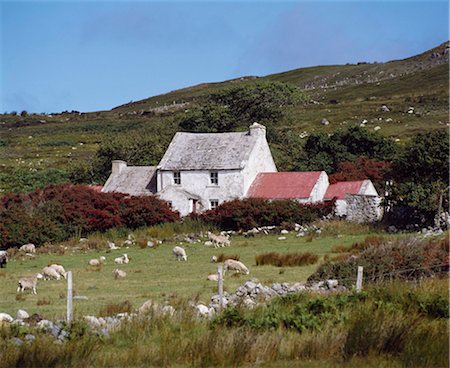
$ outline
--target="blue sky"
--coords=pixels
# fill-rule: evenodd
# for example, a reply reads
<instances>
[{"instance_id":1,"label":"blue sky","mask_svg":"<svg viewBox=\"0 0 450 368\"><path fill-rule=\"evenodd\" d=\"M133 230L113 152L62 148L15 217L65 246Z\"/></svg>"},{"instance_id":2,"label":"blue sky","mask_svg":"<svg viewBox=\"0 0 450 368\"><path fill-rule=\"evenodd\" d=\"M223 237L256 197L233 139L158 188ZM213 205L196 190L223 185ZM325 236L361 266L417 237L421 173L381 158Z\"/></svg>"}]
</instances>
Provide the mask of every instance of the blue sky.
<instances>
[{"instance_id":1,"label":"blue sky","mask_svg":"<svg viewBox=\"0 0 450 368\"><path fill-rule=\"evenodd\" d=\"M386 61L411 56L438 45L448 39L448 5L446 1L435 2L387 1L370 2L366 1L222 2L217 1L203 2L97 1L93 2L45 1L1 1L0 6L1 45L0 54L0 111L56 112L66 110L91 111L109 109L121 104L203 82L224 80L246 75L264 75L306 66L333 64L363 61Z\"/></svg>"}]
</instances>

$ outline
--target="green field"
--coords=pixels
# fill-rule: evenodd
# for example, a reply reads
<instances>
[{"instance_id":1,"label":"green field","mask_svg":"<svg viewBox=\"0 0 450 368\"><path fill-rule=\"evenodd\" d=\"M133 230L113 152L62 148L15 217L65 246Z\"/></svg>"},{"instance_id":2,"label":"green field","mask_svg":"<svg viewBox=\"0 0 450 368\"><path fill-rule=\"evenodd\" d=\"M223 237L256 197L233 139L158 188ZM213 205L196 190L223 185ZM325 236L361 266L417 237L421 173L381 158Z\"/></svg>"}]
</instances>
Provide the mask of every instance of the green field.
<instances>
[{"instance_id":1,"label":"green field","mask_svg":"<svg viewBox=\"0 0 450 368\"><path fill-rule=\"evenodd\" d=\"M74 295L86 295L89 300L74 300L75 316L98 314L99 310L109 304L122 302L128 299L136 309L147 299L171 302L181 299L191 299L208 304L212 295L217 292L217 283L206 280L207 275L217 270L217 264L210 262L211 256L221 254L238 254L241 261L249 267L250 275L231 276L226 274L224 285L225 291L232 292L239 286L251 278L257 278L261 283L269 285L275 282L304 282L315 270L319 264L297 267L255 266L255 255L266 252L310 252L318 254L322 259L325 254L332 255L331 251L332 245L350 245L364 238L365 234L303 238L297 238L292 231L284 241L277 240L279 235L271 235L248 238L233 235L230 247L217 249L205 246L201 243L193 244L183 243L188 256L188 262L178 262L172 254L172 248L180 242L171 241L165 242L155 249L141 249L137 246L109 252L105 250L94 250L84 251L68 249L64 255L50 254L37 254L35 258L17 256L10 261L5 269L0 270L0 279L5 287L0 288L0 311L15 315L18 308L22 308L31 313L38 313L48 318L61 318L65 316L66 284L63 280L39 281L36 296L27 292L24 300L16 300L17 281L20 277L34 274L50 263L61 264L73 273ZM108 260L99 270L88 265L88 260L105 255ZM114 259L126 252L131 260L129 264L119 266L114 263ZM112 272L116 267L128 272L125 280L114 280Z\"/></svg>"}]
</instances>

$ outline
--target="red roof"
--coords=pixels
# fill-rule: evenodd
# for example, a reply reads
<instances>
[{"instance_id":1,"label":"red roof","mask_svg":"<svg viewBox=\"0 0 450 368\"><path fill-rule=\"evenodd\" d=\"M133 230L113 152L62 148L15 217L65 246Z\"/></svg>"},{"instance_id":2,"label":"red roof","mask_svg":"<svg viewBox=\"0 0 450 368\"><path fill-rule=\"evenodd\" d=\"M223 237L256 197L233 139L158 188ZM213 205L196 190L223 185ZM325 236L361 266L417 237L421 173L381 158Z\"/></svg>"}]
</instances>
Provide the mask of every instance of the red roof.
<instances>
[{"instance_id":1,"label":"red roof","mask_svg":"<svg viewBox=\"0 0 450 368\"><path fill-rule=\"evenodd\" d=\"M321 172L277 172L273 173L259 173L248 190L248 197L270 199L292 199L309 198L313 189L319 178Z\"/></svg>"},{"instance_id":2,"label":"red roof","mask_svg":"<svg viewBox=\"0 0 450 368\"><path fill-rule=\"evenodd\" d=\"M325 195L325 199L330 200L336 197L338 199L344 199L347 194L358 194L364 181L365 180L357 181L340 182L333 184L329 186Z\"/></svg>"}]
</instances>

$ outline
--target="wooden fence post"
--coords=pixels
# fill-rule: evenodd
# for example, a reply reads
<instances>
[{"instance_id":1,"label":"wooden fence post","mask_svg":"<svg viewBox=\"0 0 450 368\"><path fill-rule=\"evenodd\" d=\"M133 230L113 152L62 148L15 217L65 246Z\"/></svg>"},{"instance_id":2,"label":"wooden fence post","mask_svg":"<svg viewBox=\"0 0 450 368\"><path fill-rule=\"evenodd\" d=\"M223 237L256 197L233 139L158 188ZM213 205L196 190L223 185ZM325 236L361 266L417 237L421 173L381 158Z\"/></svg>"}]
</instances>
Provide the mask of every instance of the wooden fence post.
<instances>
[{"instance_id":1,"label":"wooden fence post","mask_svg":"<svg viewBox=\"0 0 450 368\"><path fill-rule=\"evenodd\" d=\"M223 306L223 269L221 264L219 264L218 267L218 283L219 301L219 310L222 310Z\"/></svg>"},{"instance_id":2,"label":"wooden fence post","mask_svg":"<svg viewBox=\"0 0 450 368\"><path fill-rule=\"evenodd\" d=\"M73 297L72 278L72 272L68 270L67 275L67 283L68 287L67 292L67 322L71 324L73 317Z\"/></svg>"},{"instance_id":3,"label":"wooden fence post","mask_svg":"<svg viewBox=\"0 0 450 368\"><path fill-rule=\"evenodd\" d=\"M362 266L358 266L357 275L356 287L356 291L359 292L362 290L363 272L363 268Z\"/></svg>"}]
</instances>

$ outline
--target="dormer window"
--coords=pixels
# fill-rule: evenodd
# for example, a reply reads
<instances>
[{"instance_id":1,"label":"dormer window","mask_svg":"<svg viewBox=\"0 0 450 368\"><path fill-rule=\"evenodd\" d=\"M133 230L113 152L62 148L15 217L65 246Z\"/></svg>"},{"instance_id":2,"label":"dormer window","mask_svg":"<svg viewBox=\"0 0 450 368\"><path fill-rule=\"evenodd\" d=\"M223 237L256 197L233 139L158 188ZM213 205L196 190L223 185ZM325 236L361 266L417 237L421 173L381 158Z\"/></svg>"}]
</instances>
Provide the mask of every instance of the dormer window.
<instances>
[{"instance_id":1,"label":"dormer window","mask_svg":"<svg viewBox=\"0 0 450 368\"><path fill-rule=\"evenodd\" d=\"M174 172L173 175L174 184L179 185L181 184L181 174L178 170L177 172Z\"/></svg>"},{"instance_id":2,"label":"dormer window","mask_svg":"<svg viewBox=\"0 0 450 368\"><path fill-rule=\"evenodd\" d=\"M216 171L212 171L214 172L210 172L210 181L212 185L218 185L218 172Z\"/></svg>"}]
</instances>

